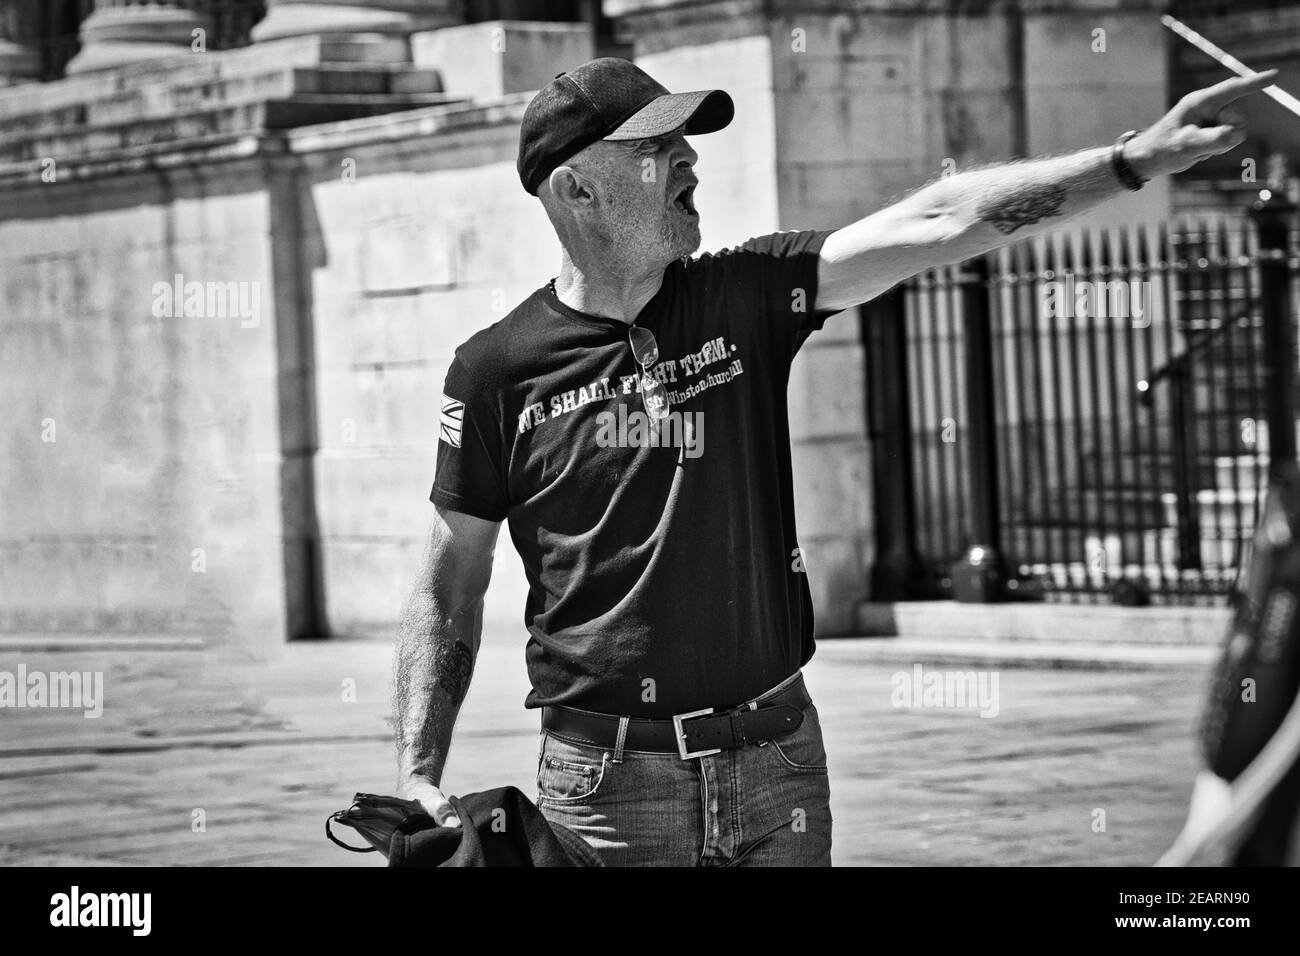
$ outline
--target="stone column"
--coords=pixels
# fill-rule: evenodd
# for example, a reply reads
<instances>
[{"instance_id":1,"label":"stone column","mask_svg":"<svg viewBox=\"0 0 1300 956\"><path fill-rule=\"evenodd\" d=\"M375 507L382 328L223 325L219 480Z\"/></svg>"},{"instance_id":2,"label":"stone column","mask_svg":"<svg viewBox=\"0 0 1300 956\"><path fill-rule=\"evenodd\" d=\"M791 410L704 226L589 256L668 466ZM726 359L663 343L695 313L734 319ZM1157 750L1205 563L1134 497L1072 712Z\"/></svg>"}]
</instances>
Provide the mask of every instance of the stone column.
<instances>
[{"instance_id":1,"label":"stone column","mask_svg":"<svg viewBox=\"0 0 1300 956\"><path fill-rule=\"evenodd\" d=\"M257 42L289 37L329 34L334 35L408 35L412 32L460 23L456 0L324 0L267 0L267 15L252 29L251 37Z\"/></svg>"},{"instance_id":2,"label":"stone column","mask_svg":"<svg viewBox=\"0 0 1300 956\"><path fill-rule=\"evenodd\" d=\"M38 39L35 34L35 22L29 0L0 0L0 87L32 81L40 77L41 60L39 51L35 44Z\"/></svg>"},{"instance_id":3,"label":"stone column","mask_svg":"<svg viewBox=\"0 0 1300 956\"><path fill-rule=\"evenodd\" d=\"M70 75L121 66L132 63L182 55L190 51L195 29L208 27L207 18L196 9L200 4L183 0L160 1L156 0L95 0L95 10L82 22L80 32L81 50L68 64L66 72Z\"/></svg>"}]
</instances>

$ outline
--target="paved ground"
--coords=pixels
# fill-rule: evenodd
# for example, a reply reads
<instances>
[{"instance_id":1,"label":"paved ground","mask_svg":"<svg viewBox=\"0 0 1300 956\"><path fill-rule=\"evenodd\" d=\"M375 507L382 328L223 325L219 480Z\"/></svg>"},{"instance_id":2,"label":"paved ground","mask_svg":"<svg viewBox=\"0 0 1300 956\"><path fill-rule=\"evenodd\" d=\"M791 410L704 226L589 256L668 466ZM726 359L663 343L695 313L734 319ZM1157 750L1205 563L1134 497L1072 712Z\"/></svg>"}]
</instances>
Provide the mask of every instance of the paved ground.
<instances>
[{"instance_id":1,"label":"paved ground","mask_svg":"<svg viewBox=\"0 0 1300 956\"><path fill-rule=\"evenodd\" d=\"M103 670L106 703L98 720L64 710L0 709L0 863L380 865L378 857L347 854L323 839L323 819L358 791L392 793L394 766L387 712L389 645L374 641L292 645L276 664L236 662L200 650L27 651L0 648L0 671ZM828 738L836 826L834 858L837 865L982 864L1148 865L1167 847L1181 823L1195 763L1192 733L1204 683L1204 667L1192 664L1143 670L1053 670L997 666L998 714L982 719L975 710L895 707L893 675L915 664L957 671L900 649L895 655L878 639L824 641L807 674ZM512 783L532 794L537 737L536 715L520 707L526 690L521 645L486 640L445 781L453 793Z\"/></svg>"}]
</instances>

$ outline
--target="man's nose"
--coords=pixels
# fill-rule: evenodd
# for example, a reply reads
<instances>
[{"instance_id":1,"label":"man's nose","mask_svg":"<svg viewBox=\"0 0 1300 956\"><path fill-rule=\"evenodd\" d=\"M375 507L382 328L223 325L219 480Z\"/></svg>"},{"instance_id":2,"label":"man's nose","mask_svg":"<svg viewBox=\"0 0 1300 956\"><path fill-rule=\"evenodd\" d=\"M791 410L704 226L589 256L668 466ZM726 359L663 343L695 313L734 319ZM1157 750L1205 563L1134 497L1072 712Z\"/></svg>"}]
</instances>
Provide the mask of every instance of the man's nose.
<instances>
[{"instance_id":1,"label":"man's nose","mask_svg":"<svg viewBox=\"0 0 1300 956\"><path fill-rule=\"evenodd\" d=\"M698 161L698 155L683 136L679 135L674 144L670 159L671 165L676 168L692 168Z\"/></svg>"}]
</instances>

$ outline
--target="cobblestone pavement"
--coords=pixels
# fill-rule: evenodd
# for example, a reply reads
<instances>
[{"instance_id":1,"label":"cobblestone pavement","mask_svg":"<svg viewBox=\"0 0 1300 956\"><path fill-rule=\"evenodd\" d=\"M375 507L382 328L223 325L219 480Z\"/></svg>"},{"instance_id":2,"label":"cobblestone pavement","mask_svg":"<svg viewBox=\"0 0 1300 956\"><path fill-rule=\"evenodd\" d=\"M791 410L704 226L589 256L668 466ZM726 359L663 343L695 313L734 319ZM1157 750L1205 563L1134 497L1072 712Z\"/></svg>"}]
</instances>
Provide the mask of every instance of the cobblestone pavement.
<instances>
[{"instance_id":1,"label":"cobblestone pavement","mask_svg":"<svg viewBox=\"0 0 1300 956\"><path fill-rule=\"evenodd\" d=\"M346 853L324 840L323 820L358 792L391 793L395 762L387 716L390 645L358 641L291 645L275 664L234 661L202 650L0 651L0 671L104 671L105 706L101 718L55 709L0 709L0 864L381 865L381 857ZM1203 667L1178 667L1140 671L997 668L998 715L983 719L975 710L894 706L895 673L911 673L916 661L881 659L878 641L825 640L806 672L827 736L836 824L834 858L837 865L1148 865L1169 845L1181 822L1195 764L1193 730L1205 680ZM537 714L525 711L522 644L496 638L485 642L444 781L450 793L513 784L532 795L537 739Z\"/></svg>"}]
</instances>

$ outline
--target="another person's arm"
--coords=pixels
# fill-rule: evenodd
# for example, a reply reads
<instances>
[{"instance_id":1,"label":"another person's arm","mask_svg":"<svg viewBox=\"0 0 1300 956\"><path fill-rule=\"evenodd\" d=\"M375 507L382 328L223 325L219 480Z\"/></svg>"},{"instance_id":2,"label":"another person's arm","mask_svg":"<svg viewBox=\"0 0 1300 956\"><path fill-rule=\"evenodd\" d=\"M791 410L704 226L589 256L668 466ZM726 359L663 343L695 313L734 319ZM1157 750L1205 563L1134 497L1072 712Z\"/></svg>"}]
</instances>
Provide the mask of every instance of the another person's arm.
<instances>
[{"instance_id":1,"label":"another person's arm","mask_svg":"<svg viewBox=\"0 0 1300 956\"><path fill-rule=\"evenodd\" d=\"M398 795L419 801L441 825L459 826L452 807L439 788L455 722L470 682L481 638L483 600L491 575L493 555L500 524L435 506L435 514L416 582L401 619L394 661L394 717L399 769Z\"/></svg>"},{"instance_id":2,"label":"another person's arm","mask_svg":"<svg viewBox=\"0 0 1300 956\"><path fill-rule=\"evenodd\" d=\"M817 310L839 310L863 303L926 268L958 262L1060 225L1063 221L1125 192L1111 165L1110 145L1060 157L1010 163L961 173L934 182L901 201L832 233L822 245L818 274ZM1277 72L1273 69L1249 78L1234 78L1187 95L1158 122L1124 144L1124 156L1135 173L1145 179L1182 171L1211 156L1228 152L1246 138L1240 117L1225 107L1237 98L1270 85Z\"/></svg>"}]
</instances>

